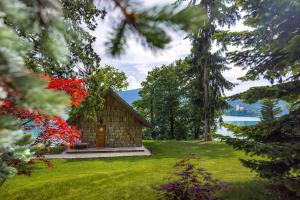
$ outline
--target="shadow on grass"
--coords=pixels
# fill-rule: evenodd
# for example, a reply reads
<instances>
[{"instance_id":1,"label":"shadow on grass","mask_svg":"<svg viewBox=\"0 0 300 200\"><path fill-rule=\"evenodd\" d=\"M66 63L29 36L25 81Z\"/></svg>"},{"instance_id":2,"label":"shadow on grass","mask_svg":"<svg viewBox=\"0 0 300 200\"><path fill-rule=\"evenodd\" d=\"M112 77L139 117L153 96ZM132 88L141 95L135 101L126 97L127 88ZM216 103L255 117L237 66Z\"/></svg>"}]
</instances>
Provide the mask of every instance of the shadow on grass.
<instances>
[{"instance_id":1,"label":"shadow on grass","mask_svg":"<svg viewBox=\"0 0 300 200\"><path fill-rule=\"evenodd\" d=\"M175 158L180 159L192 153L204 157L217 159L218 158L224 158L232 156L234 154L235 150L231 148L231 147L224 143L216 142L211 142L207 143L200 141L147 141L145 142L144 143L145 147L149 149L152 153L154 158Z\"/></svg>"},{"instance_id":2,"label":"shadow on grass","mask_svg":"<svg viewBox=\"0 0 300 200\"><path fill-rule=\"evenodd\" d=\"M187 156L191 154L199 155L200 157L204 157L210 159L229 158L233 156L235 151L231 147L224 143L217 142L205 143L201 141L173 141L168 140L164 141L144 141L144 146L149 149L152 154L151 156L124 157L99 158L92 158L70 159L66 159L67 162L88 161L95 161L99 160L108 162L119 161L124 160L133 162L143 160L159 159L170 158L180 160Z\"/></svg>"},{"instance_id":3,"label":"shadow on grass","mask_svg":"<svg viewBox=\"0 0 300 200\"><path fill-rule=\"evenodd\" d=\"M235 182L225 183L228 184L229 188L224 191L220 193L223 199L237 200L271 200L273 199L270 193L266 191L265 185L266 187L266 182L258 179L259 180L254 180L246 182Z\"/></svg>"}]
</instances>

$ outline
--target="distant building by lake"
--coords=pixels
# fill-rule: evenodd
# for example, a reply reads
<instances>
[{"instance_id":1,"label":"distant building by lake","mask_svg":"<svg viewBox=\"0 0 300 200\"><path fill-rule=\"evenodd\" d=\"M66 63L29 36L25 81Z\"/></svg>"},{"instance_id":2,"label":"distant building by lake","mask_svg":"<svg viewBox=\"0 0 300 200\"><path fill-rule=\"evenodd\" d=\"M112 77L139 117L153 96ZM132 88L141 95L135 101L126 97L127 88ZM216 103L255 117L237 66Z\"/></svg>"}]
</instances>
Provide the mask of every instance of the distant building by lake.
<instances>
[{"instance_id":1,"label":"distant building by lake","mask_svg":"<svg viewBox=\"0 0 300 200\"><path fill-rule=\"evenodd\" d=\"M245 106L242 104L237 104L235 110L237 111L241 111L245 110Z\"/></svg>"}]
</instances>

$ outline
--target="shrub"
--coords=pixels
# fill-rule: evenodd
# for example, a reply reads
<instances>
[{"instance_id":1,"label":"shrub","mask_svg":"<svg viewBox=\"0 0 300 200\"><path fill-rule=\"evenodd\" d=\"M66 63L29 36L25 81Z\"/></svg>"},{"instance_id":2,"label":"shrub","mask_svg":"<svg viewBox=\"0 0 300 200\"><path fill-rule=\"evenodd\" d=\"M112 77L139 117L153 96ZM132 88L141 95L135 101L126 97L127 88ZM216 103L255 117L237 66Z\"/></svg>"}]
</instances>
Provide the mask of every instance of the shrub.
<instances>
[{"instance_id":1,"label":"shrub","mask_svg":"<svg viewBox=\"0 0 300 200\"><path fill-rule=\"evenodd\" d=\"M40 155L55 154L60 154L66 150L66 146L62 145L57 145L53 147L44 148L35 150L35 154Z\"/></svg>"},{"instance_id":2,"label":"shrub","mask_svg":"<svg viewBox=\"0 0 300 200\"><path fill-rule=\"evenodd\" d=\"M194 156L185 159L175 164L174 168L176 169L174 176L170 182L160 185L156 190L158 195L158 199L162 200L216 200L221 199L216 196L216 192L225 189L226 186L219 180L212 177L212 175L202 168L198 168L193 161L198 160L198 158Z\"/></svg>"}]
</instances>

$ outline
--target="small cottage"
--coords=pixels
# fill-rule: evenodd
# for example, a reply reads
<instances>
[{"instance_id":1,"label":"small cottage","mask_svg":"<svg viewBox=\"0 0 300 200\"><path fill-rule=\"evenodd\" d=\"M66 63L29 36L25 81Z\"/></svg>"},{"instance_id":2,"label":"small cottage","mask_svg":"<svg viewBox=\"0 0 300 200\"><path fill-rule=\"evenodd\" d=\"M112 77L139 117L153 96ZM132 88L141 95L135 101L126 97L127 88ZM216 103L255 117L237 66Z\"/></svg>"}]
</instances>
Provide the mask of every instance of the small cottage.
<instances>
[{"instance_id":1,"label":"small cottage","mask_svg":"<svg viewBox=\"0 0 300 200\"><path fill-rule=\"evenodd\" d=\"M115 92L110 88L104 97L105 101L103 109L97 112L97 122L92 121L87 119L83 116L76 116L73 120L73 122L81 132L81 142L88 143L90 147L104 148L105 147L142 147L142 127L152 128L152 125L143 117L136 111L125 101Z\"/></svg>"}]
</instances>

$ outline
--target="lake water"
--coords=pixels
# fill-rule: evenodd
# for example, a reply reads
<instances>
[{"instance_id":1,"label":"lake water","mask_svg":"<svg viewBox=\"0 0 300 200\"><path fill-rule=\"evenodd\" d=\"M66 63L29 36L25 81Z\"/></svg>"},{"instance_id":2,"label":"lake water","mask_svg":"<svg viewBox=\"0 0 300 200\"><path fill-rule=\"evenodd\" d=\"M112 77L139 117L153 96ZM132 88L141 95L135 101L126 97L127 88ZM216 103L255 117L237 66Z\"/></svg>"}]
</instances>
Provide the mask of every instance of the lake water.
<instances>
[{"instance_id":1,"label":"lake water","mask_svg":"<svg viewBox=\"0 0 300 200\"><path fill-rule=\"evenodd\" d=\"M248 126L257 124L260 120L260 118L256 117L250 117L232 116L223 116L223 121L227 123L243 126ZM233 136L232 132L228 131L225 127L220 127L217 131L218 134L228 136Z\"/></svg>"},{"instance_id":2,"label":"lake water","mask_svg":"<svg viewBox=\"0 0 300 200\"><path fill-rule=\"evenodd\" d=\"M32 133L34 138L35 138L39 135L40 131L41 130L33 129L31 130L25 130L22 132L27 133ZM59 116L66 120L70 117L66 114L63 114ZM33 126L34 124L34 122L29 122L28 124L29 126Z\"/></svg>"}]
</instances>

